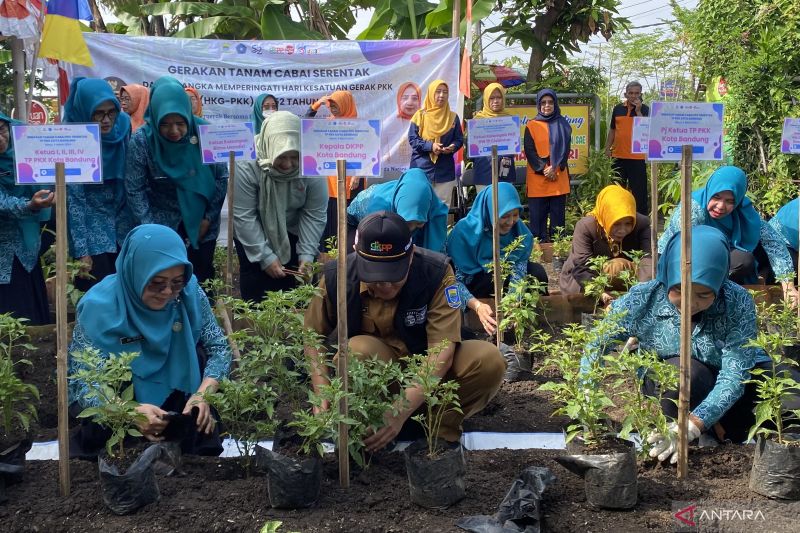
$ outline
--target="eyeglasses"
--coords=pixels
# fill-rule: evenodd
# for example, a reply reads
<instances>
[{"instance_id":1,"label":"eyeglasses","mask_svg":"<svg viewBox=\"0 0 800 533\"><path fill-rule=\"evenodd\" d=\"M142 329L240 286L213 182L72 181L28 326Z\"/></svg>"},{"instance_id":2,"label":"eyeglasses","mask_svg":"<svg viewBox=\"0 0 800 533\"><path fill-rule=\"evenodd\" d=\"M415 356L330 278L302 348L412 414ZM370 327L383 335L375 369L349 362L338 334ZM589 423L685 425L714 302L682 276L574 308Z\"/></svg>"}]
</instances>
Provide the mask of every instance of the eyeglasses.
<instances>
[{"instance_id":1,"label":"eyeglasses","mask_svg":"<svg viewBox=\"0 0 800 533\"><path fill-rule=\"evenodd\" d=\"M95 111L92 115L92 120L95 122L101 122L107 118L113 121L117 117L118 113L117 109L112 109L107 111Z\"/></svg>"},{"instance_id":2,"label":"eyeglasses","mask_svg":"<svg viewBox=\"0 0 800 533\"><path fill-rule=\"evenodd\" d=\"M146 290L153 293L162 293L169 286L171 293L179 293L186 285L186 280L174 280L170 282L158 282L152 281L147 284Z\"/></svg>"},{"instance_id":3,"label":"eyeglasses","mask_svg":"<svg viewBox=\"0 0 800 533\"><path fill-rule=\"evenodd\" d=\"M8 136L10 132L9 127L5 125L0 125L0 134L6 136Z\"/></svg>"},{"instance_id":4,"label":"eyeglasses","mask_svg":"<svg viewBox=\"0 0 800 533\"><path fill-rule=\"evenodd\" d=\"M126 94L122 95L120 95L119 100L121 102L129 102L131 101L131 97Z\"/></svg>"}]
</instances>

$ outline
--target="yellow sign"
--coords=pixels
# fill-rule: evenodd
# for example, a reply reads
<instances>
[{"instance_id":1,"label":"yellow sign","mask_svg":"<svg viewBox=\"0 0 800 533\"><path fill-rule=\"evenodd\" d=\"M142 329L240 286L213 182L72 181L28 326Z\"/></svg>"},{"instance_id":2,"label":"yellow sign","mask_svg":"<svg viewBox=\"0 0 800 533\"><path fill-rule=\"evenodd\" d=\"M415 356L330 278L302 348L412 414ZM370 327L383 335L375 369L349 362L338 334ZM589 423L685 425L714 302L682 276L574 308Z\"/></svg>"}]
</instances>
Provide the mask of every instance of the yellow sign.
<instances>
[{"instance_id":1,"label":"yellow sign","mask_svg":"<svg viewBox=\"0 0 800 533\"><path fill-rule=\"evenodd\" d=\"M560 104L561 115L565 117L572 127L572 132L568 165L570 174L574 176L588 172L587 161L589 150L589 106L581 104ZM507 111L520 117L521 137L524 141L527 122L535 117L537 113L537 108L533 106L520 106L518 107L506 107ZM525 167L527 162L524 151L516 157L516 166Z\"/></svg>"}]
</instances>

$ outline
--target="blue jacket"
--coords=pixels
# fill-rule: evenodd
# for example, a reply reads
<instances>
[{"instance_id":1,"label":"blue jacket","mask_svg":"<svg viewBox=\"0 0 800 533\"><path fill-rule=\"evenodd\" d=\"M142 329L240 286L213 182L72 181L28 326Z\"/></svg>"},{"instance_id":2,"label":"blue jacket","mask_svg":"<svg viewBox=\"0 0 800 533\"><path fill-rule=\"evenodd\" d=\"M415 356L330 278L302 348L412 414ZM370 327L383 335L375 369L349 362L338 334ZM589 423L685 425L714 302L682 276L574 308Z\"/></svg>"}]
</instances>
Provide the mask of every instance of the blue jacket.
<instances>
[{"instance_id":1,"label":"blue jacket","mask_svg":"<svg viewBox=\"0 0 800 533\"><path fill-rule=\"evenodd\" d=\"M455 180L455 154L440 154L435 164L431 161L430 154L432 150L432 141L423 139L419 134L419 129L416 124L411 123L408 134L408 139L412 149L410 168L419 168L424 171L432 183L443 183ZM455 145L455 152L463 146L464 140L460 118L456 115L454 127L442 136L441 142L444 146Z\"/></svg>"}]
</instances>

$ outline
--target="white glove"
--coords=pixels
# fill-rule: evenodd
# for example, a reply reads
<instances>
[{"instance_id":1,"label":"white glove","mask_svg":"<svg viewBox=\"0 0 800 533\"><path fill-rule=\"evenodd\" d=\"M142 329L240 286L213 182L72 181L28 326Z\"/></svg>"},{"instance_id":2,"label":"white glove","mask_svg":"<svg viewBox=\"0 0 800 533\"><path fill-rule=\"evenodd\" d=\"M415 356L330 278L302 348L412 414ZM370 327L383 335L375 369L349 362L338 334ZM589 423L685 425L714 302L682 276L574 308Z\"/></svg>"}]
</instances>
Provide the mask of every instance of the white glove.
<instances>
[{"instance_id":1,"label":"white glove","mask_svg":"<svg viewBox=\"0 0 800 533\"><path fill-rule=\"evenodd\" d=\"M678 456L678 431L677 422L672 422L668 428L668 434L665 436L658 433L654 433L648 437L647 442L653 445L649 453L650 457L657 457L661 463L670 457L670 464L676 464ZM688 432L688 437L687 442L691 442L698 438L701 434L701 430L689 419L687 426Z\"/></svg>"}]
</instances>

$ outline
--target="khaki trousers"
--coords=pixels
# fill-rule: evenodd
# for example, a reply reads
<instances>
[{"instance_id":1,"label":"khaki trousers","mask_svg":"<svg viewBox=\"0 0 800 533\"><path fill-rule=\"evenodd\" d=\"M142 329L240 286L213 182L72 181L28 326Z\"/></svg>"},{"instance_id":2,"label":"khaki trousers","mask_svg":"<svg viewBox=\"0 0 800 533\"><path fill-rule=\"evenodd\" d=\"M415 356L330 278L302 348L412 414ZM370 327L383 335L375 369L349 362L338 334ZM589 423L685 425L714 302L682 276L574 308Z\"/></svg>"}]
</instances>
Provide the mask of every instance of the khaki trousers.
<instances>
[{"instance_id":1,"label":"khaki trousers","mask_svg":"<svg viewBox=\"0 0 800 533\"><path fill-rule=\"evenodd\" d=\"M458 395L463 413L448 411L443 417L438 437L451 442L458 441L461 437L463 420L481 411L497 393L506 369L506 363L496 346L486 341L468 340L457 344L451 367L445 376L445 380L453 380L459 383ZM400 353L377 337L366 335L358 335L349 340L350 353L363 358L375 356L384 361L397 361L408 354Z\"/></svg>"}]
</instances>

